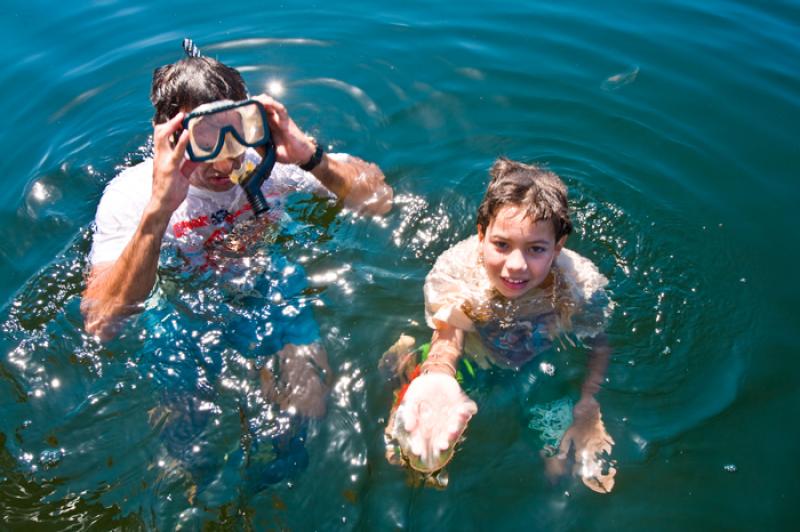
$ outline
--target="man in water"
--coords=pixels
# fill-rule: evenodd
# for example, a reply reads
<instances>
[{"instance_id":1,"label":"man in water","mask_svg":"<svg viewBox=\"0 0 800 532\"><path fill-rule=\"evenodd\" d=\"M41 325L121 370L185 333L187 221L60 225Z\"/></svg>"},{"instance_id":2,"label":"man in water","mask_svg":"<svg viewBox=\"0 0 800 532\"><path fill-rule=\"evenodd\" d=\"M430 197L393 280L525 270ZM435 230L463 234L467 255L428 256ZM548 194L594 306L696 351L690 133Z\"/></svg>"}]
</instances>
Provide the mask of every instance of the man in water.
<instances>
[{"instance_id":1,"label":"man in water","mask_svg":"<svg viewBox=\"0 0 800 532\"><path fill-rule=\"evenodd\" d=\"M245 192L231 178L236 172L270 155L230 133L236 131L245 136L239 123L218 130L222 158L211 151L207 162L196 162L196 151L202 147L203 138L193 138L193 152L186 156L190 140L190 127L184 128L184 118L199 106L223 100L239 102L249 98L240 72L213 59L200 56L196 50L177 62L155 69L150 97L155 108L152 158L125 170L108 184L98 207L90 261L91 267L81 305L86 331L106 341L115 335L125 317L140 311L155 285L162 245L176 248L187 263L206 260L199 268L216 270L213 260L203 259L238 223L254 216ZM282 197L296 190L337 198L346 208L367 214L382 215L391 208L393 194L378 166L345 154L327 154L293 122L283 104L264 94L251 98L264 110L255 114L265 118L276 164L260 189L269 208L266 219L275 221ZM308 307L297 316L289 315L281 333L272 334L274 341L261 343L258 353L241 353L245 356L275 355L276 369L260 368L260 384L265 400L306 419L323 416L330 370ZM302 291L302 271L284 262L270 266L284 268L277 278L279 299ZM224 322L222 329L253 325L254 319ZM273 330L273 324L258 323ZM280 319L280 313L267 315Z\"/></svg>"}]
</instances>

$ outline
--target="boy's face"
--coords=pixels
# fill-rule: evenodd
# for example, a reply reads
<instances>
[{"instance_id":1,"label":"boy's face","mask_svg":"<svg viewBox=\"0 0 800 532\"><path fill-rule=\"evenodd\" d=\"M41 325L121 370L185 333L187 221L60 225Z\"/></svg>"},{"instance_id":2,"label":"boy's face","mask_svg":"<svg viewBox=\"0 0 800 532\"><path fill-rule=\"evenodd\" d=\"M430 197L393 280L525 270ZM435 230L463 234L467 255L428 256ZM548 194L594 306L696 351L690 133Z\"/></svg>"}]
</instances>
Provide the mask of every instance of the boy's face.
<instances>
[{"instance_id":1,"label":"boy's face","mask_svg":"<svg viewBox=\"0 0 800 532\"><path fill-rule=\"evenodd\" d=\"M566 240L566 235L556 242L553 224L547 220L533 222L526 216L524 211L514 206L501 207L486 229L485 234L479 229L480 247L486 272L493 286L504 296L510 299L518 298L530 290L542 284L549 274L553 262L560 252Z\"/></svg>"}]
</instances>

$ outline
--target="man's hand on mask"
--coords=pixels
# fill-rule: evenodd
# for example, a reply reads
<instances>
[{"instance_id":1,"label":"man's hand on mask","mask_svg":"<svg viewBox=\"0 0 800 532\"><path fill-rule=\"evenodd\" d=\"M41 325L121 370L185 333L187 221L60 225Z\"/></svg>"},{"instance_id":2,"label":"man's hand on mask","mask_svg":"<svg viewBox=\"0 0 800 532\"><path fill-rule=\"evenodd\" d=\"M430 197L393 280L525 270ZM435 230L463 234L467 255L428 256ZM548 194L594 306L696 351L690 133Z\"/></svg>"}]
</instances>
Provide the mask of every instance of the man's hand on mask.
<instances>
[{"instance_id":1,"label":"man's hand on mask","mask_svg":"<svg viewBox=\"0 0 800 532\"><path fill-rule=\"evenodd\" d=\"M353 156L343 157L329 157L326 153L320 162L312 171L313 175L342 201L345 207L359 214L376 215L386 214L392 208L393 190L385 181L384 175L378 166ZM316 142L302 131L290 117L284 105L267 95L262 94L253 98L262 104L267 113L269 125L276 151L276 161L301 166L310 160L316 149Z\"/></svg>"},{"instance_id":2,"label":"man's hand on mask","mask_svg":"<svg viewBox=\"0 0 800 532\"><path fill-rule=\"evenodd\" d=\"M180 128L185 114L180 112L166 122L154 126L153 140L154 144L153 175L153 186L151 196L151 200L156 208L170 214L184 201L188 191L189 181L188 176L196 165L185 159L186 148L189 141L189 132ZM173 139L176 133L180 133L176 143Z\"/></svg>"},{"instance_id":3,"label":"man's hand on mask","mask_svg":"<svg viewBox=\"0 0 800 532\"><path fill-rule=\"evenodd\" d=\"M317 147L314 140L303 132L290 117L284 105L266 94L261 94L253 98L262 104L267 114L270 131L276 150L276 160L281 163L288 164L302 165L309 161Z\"/></svg>"}]
</instances>

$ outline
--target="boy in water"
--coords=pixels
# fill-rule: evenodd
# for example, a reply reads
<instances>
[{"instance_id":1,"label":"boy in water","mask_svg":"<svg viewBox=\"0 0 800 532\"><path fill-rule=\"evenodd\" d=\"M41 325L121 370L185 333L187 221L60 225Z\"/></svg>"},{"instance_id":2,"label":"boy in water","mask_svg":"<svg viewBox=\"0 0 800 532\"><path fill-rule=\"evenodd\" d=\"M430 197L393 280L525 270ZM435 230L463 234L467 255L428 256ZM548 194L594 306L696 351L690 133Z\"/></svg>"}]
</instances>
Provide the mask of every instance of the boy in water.
<instances>
[{"instance_id":1,"label":"boy in water","mask_svg":"<svg viewBox=\"0 0 800 532\"><path fill-rule=\"evenodd\" d=\"M570 426L543 453L549 474L558 474L565 469L569 452L574 446L576 471L589 488L604 493L613 488L615 470L602 456L611 452L613 442L602 422L599 405L595 398L605 372L610 351L603 330L612 306L604 291L607 280L589 260L563 247L573 227L568 212L566 186L554 173L500 157L491 168L492 179L478 211L477 233L442 253L425 281L426 322L435 331L425 360L411 376L411 382L400 394L387 430L390 440L396 440L407 463L417 470L430 473L442 468L451 457L455 445L478 406L465 394L455 376L464 352L482 368L495 367L518 370L552 346L552 341L563 333L571 334L592 346L586 379L582 386L580 398L572 409Z\"/></svg>"}]
</instances>

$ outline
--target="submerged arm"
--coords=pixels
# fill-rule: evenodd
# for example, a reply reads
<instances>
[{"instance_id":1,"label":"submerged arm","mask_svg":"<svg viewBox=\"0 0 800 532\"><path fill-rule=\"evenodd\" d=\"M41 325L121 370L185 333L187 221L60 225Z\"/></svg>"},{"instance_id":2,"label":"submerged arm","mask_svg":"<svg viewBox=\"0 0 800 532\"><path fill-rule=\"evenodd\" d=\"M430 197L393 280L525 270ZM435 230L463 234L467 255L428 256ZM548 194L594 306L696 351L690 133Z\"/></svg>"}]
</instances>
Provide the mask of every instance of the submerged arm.
<instances>
[{"instance_id":1,"label":"submerged arm","mask_svg":"<svg viewBox=\"0 0 800 532\"><path fill-rule=\"evenodd\" d=\"M587 375L581 387L581 397L574 407L572 424L562 437L556 459L565 460L573 446L575 451L575 472L579 475L586 486L599 493L608 493L613 489L616 470L610 456L615 442L608 433L602 420L600 408L595 396L600 389L607 368L611 350L605 335L600 335L591 341L591 350L587 366Z\"/></svg>"},{"instance_id":2,"label":"submerged arm","mask_svg":"<svg viewBox=\"0 0 800 532\"><path fill-rule=\"evenodd\" d=\"M581 401L593 399L596 394L600 389L602 383L606 372L611 352L611 348L605 335L601 334L589 341L591 350L587 364L587 375L581 387Z\"/></svg>"},{"instance_id":3,"label":"submerged arm","mask_svg":"<svg viewBox=\"0 0 800 532\"><path fill-rule=\"evenodd\" d=\"M110 263L95 265L91 270L81 304L86 331L105 340L110 339L115 333L121 318L137 312L137 306L148 296L154 285L162 240L172 214L185 198L188 190L189 182L181 171L189 138L188 131L183 130L175 146L171 140L174 134L180 130L183 113L179 113L167 122L155 126L153 136L154 145L153 182L150 200L132 237L117 260Z\"/></svg>"},{"instance_id":4,"label":"submerged arm","mask_svg":"<svg viewBox=\"0 0 800 532\"><path fill-rule=\"evenodd\" d=\"M86 332L106 340L111 339L121 319L137 311L137 305L146 298L154 286L161 243L170 216L148 207L132 239L116 262L97 265L92 268L81 304L81 309L84 315Z\"/></svg>"}]
</instances>

